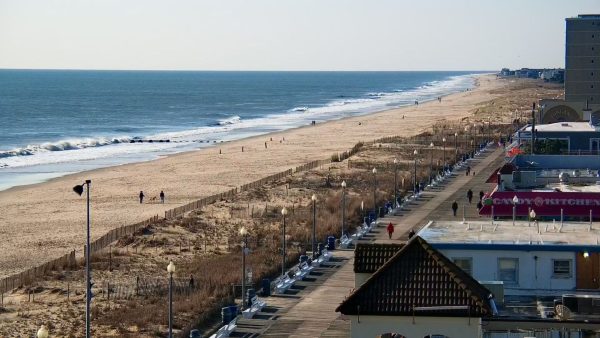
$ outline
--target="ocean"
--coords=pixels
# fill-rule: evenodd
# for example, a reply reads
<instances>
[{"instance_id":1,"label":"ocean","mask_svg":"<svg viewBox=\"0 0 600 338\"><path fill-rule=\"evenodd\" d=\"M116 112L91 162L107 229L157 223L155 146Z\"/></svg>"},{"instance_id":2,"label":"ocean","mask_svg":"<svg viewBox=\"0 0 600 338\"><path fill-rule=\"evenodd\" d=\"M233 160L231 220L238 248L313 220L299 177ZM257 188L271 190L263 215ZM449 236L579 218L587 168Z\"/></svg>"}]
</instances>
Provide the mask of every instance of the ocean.
<instances>
[{"instance_id":1,"label":"ocean","mask_svg":"<svg viewBox=\"0 0 600 338\"><path fill-rule=\"evenodd\" d=\"M474 87L473 72L254 72L110 71L48 70L0 70L0 191L16 186L35 183L72 173L115 165L151 160L165 155L212 146L216 143L283 130L309 124L375 112L425 101Z\"/></svg>"}]
</instances>

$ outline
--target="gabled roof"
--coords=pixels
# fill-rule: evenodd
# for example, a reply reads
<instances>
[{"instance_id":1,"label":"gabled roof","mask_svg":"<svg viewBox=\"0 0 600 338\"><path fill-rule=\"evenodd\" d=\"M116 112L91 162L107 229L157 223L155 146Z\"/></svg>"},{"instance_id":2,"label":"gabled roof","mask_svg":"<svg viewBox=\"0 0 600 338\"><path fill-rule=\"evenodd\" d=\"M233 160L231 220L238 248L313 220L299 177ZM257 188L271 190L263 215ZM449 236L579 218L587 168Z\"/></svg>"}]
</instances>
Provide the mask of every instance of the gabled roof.
<instances>
[{"instance_id":1,"label":"gabled roof","mask_svg":"<svg viewBox=\"0 0 600 338\"><path fill-rule=\"evenodd\" d=\"M374 273L402 248L404 247L405 243L384 244L358 243L355 249L354 268L354 273Z\"/></svg>"},{"instance_id":2,"label":"gabled roof","mask_svg":"<svg viewBox=\"0 0 600 338\"><path fill-rule=\"evenodd\" d=\"M461 317L484 317L492 315L492 309L488 301L489 291L439 252L433 248L421 237L416 236L410 241L346 299L335 311L347 315L436 316Z\"/></svg>"}]
</instances>

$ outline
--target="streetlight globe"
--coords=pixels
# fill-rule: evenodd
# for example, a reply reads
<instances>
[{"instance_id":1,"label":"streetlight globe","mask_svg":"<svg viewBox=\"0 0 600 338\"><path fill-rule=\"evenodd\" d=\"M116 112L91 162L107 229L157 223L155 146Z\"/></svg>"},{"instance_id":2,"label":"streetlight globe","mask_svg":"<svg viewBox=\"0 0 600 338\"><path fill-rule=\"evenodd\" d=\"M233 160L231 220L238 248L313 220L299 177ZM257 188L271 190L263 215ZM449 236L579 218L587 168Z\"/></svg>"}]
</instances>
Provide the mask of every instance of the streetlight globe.
<instances>
[{"instance_id":1,"label":"streetlight globe","mask_svg":"<svg viewBox=\"0 0 600 338\"><path fill-rule=\"evenodd\" d=\"M518 204L519 202L519 198L515 195L512 200L514 204Z\"/></svg>"},{"instance_id":2,"label":"streetlight globe","mask_svg":"<svg viewBox=\"0 0 600 338\"><path fill-rule=\"evenodd\" d=\"M344 182L343 180L341 184L342 188L346 188L347 184L346 185L345 179Z\"/></svg>"},{"instance_id":3,"label":"streetlight globe","mask_svg":"<svg viewBox=\"0 0 600 338\"><path fill-rule=\"evenodd\" d=\"M532 209L530 213L530 217L533 219L536 218L536 214L534 210Z\"/></svg>"},{"instance_id":4,"label":"streetlight globe","mask_svg":"<svg viewBox=\"0 0 600 338\"><path fill-rule=\"evenodd\" d=\"M283 207L285 208L282 208L281 213L283 216L287 215L288 211L287 208Z\"/></svg>"},{"instance_id":5,"label":"streetlight globe","mask_svg":"<svg viewBox=\"0 0 600 338\"><path fill-rule=\"evenodd\" d=\"M585 258L589 258L589 253L590 252L586 251L583 253L583 257Z\"/></svg>"},{"instance_id":6,"label":"streetlight globe","mask_svg":"<svg viewBox=\"0 0 600 338\"><path fill-rule=\"evenodd\" d=\"M174 273L176 269L174 264L171 260L167 267L167 271L169 274L173 274Z\"/></svg>"},{"instance_id":7,"label":"streetlight globe","mask_svg":"<svg viewBox=\"0 0 600 338\"><path fill-rule=\"evenodd\" d=\"M248 233L247 229L243 226L242 226L239 231L240 235L242 236L246 236Z\"/></svg>"},{"instance_id":8,"label":"streetlight globe","mask_svg":"<svg viewBox=\"0 0 600 338\"><path fill-rule=\"evenodd\" d=\"M361 211L364 210L364 201L361 201L361 206L360 204Z\"/></svg>"},{"instance_id":9,"label":"streetlight globe","mask_svg":"<svg viewBox=\"0 0 600 338\"><path fill-rule=\"evenodd\" d=\"M464 129L467 133L468 132L470 128L469 128L468 124L467 127L466 125Z\"/></svg>"},{"instance_id":10,"label":"streetlight globe","mask_svg":"<svg viewBox=\"0 0 600 338\"><path fill-rule=\"evenodd\" d=\"M475 140L471 140L470 142L472 146L474 142L474 141Z\"/></svg>"},{"instance_id":11,"label":"streetlight globe","mask_svg":"<svg viewBox=\"0 0 600 338\"><path fill-rule=\"evenodd\" d=\"M314 193L311 197L311 200L315 202L317 201L317 197Z\"/></svg>"},{"instance_id":12,"label":"streetlight globe","mask_svg":"<svg viewBox=\"0 0 600 338\"><path fill-rule=\"evenodd\" d=\"M393 163L395 164L399 163L398 162L397 158L394 158Z\"/></svg>"},{"instance_id":13,"label":"streetlight globe","mask_svg":"<svg viewBox=\"0 0 600 338\"><path fill-rule=\"evenodd\" d=\"M434 143L432 141L429 146L433 148L434 147Z\"/></svg>"},{"instance_id":14,"label":"streetlight globe","mask_svg":"<svg viewBox=\"0 0 600 338\"><path fill-rule=\"evenodd\" d=\"M415 149L413 153L415 156L418 155L418 150Z\"/></svg>"},{"instance_id":15,"label":"streetlight globe","mask_svg":"<svg viewBox=\"0 0 600 338\"><path fill-rule=\"evenodd\" d=\"M48 338L49 334L49 332L45 325L41 325L37 332L37 338Z\"/></svg>"},{"instance_id":16,"label":"streetlight globe","mask_svg":"<svg viewBox=\"0 0 600 338\"><path fill-rule=\"evenodd\" d=\"M376 174L377 173L377 169L375 168L373 168L372 171L373 174Z\"/></svg>"},{"instance_id":17,"label":"streetlight globe","mask_svg":"<svg viewBox=\"0 0 600 338\"><path fill-rule=\"evenodd\" d=\"M454 136L457 137L458 135L457 131L456 133L455 131Z\"/></svg>"},{"instance_id":18,"label":"streetlight globe","mask_svg":"<svg viewBox=\"0 0 600 338\"><path fill-rule=\"evenodd\" d=\"M444 136L442 140L445 144L446 141L446 139Z\"/></svg>"}]
</instances>

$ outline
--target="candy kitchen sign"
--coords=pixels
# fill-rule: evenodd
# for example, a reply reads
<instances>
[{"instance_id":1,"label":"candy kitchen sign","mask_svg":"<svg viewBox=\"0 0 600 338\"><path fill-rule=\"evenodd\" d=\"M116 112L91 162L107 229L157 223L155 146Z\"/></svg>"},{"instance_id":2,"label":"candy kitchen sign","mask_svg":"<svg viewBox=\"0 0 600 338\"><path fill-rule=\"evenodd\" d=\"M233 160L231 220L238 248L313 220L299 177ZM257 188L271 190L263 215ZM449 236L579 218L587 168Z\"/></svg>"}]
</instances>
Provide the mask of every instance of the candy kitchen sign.
<instances>
[{"instance_id":1,"label":"candy kitchen sign","mask_svg":"<svg viewBox=\"0 0 600 338\"><path fill-rule=\"evenodd\" d=\"M512 216L514 202L518 199L516 206L516 216L527 216L529 208L533 209L538 216L560 216L562 208L565 216L589 216L591 209L595 219L600 216L600 193L547 192L494 192L492 195L484 197L484 206L480 211L480 215L490 215L492 211L492 204L494 207L494 216Z\"/></svg>"}]
</instances>

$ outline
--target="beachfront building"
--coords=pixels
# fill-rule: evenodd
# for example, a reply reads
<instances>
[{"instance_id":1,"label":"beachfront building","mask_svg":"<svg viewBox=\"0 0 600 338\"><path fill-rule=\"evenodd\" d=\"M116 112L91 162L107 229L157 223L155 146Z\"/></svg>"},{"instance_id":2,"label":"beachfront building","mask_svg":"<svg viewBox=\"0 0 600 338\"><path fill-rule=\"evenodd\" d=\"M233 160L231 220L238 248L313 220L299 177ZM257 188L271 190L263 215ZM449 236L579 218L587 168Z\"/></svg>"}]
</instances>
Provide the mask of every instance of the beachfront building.
<instances>
[{"instance_id":1,"label":"beachfront building","mask_svg":"<svg viewBox=\"0 0 600 338\"><path fill-rule=\"evenodd\" d=\"M352 337L383 337L391 332L406 337L462 338L467 337L502 338L515 337L595 337L600 327L600 296L589 290L576 290L572 284L577 265L573 257L560 250L553 253L553 244L534 252L528 252L537 244L528 242L515 243L497 234L508 238L516 233L523 234L523 225L509 233L503 225L496 227L480 224L465 225L459 222L431 222L406 244L358 244L355 253L355 267L357 287L337 310L350 320ZM585 251L588 262L598 263L592 251ZM588 266L578 268L581 273L593 271L593 263ZM493 241L503 241L506 247L502 249L495 248L501 244ZM514 278L523 290L511 283ZM552 283L553 290L543 283ZM524 289L530 284L533 291ZM571 232L566 227L564 233Z\"/></svg>"},{"instance_id":2,"label":"beachfront building","mask_svg":"<svg viewBox=\"0 0 600 338\"><path fill-rule=\"evenodd\" d=\"M565 85L565 96L564 100L551 99L541 100L541 107L543 107L539 121L543 123L549 123L571 121L587 121L595 117L600 120L600 14L592 14L588 15L580 15L575 18L566 18L566 38L565 71L564 81Z\"/></svg>"},{"instance_id":3,"label":"beachfront building","mask_svg":"<svg viewBox=\"0 0 600 338\"><path fill-rule=\"evenodd\" d=\"M482 318L494 316L495 306L489 290L484 287L422 239L416 236L405 245L400 247L380 246L359 251L360 271L376 271L356 288L336 310L351 320L351 337L375 337L389 333L399 334L406 337L482 337ZM399 247L396 253L379 267L384 258Z\"/></svg>"},{"instance_id":4,"label":"beachfront building","mask_svg":"<svg viewBox=\"0 0 600 338\"><path fill-rule=\"evenodd\" d=\"M600 119L586 122L562 122L547 124L536 125L536 132L535 136L536 142L536 153L547 155L572 154L587 154L600 155ZM514 145L518 147L525 144L529 147L531 143L531 125L527 125L516 132L513 137ZM530 153L530 150L525 151Z\"/></svg>"}]
</instances>

